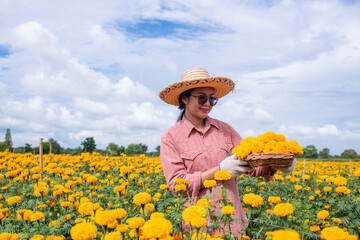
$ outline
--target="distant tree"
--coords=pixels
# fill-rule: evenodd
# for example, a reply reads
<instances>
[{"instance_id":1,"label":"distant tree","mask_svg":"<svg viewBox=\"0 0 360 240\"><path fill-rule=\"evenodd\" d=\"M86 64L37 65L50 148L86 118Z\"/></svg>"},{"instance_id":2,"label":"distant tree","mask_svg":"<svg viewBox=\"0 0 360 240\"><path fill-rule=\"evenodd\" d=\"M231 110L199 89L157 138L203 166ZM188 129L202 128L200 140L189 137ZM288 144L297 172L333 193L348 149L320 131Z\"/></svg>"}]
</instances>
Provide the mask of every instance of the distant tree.
<instances>
[{"instance_id":1,"label":"distant tree","mask_svg":"<svg viewBox=\"0 0 360 240\"><path fill-rule=\"evenodd\" d=\"M155 149L156 152L160 152L160 145L158 145Z\"/></svg>"},{"instance_id":2,"label":"distant tree","mask_svg":"<svg viewBox=\"0 0 360 240\"><path fill-rule=\"evenodd\" d=\"M9 127L8 129L6 129L5 139L5 143L6 143L11 147L13 146L11 134Z\"/></svg>"},{"instance_id":3,"label":"distant tree","mask_svg":"<svg viewBox=\"0 0 360 240\"><path fill-rule=\"evenodd\" d=\"M0 142L0 151L2 152L6 150L7 149L9 149L11 152L12 149L10 145L6 142Z\"/></svg>"},{"instance_id":4,"label":"distant tree","mask_svg":"<svg viewBox=\"0 0 360 240\"><path fill-rule=\"evenodd\" d=\"M61 146L60 145L55 139L51 138L49 138L48 141L51 145L51 152L54 154L60 154L62 150Z\"/></svg>"},{"instance_id":5,"label":"distant tree","mask_svg":"<svg viewBox=\"0 0 360 240\"><path fill-rule=\"evenodd\" d=\"M117 151L120 156L121 153L125 153L126 152L126 148L123 146L119 146L121 147L118 147Z\"/></svg>"},{"instance_id":6,"label":"distant tree","mask_svg":"<svg viewBox=\"0 0 360 240\"><path fill-rule=\"evenodd\" d=\"M303 150L303 155L302 153L301 157L306 158L316 158L318 157L318 153L316 147L313 145L310 145L306 146Z\"/></svg>"},{"instance_id":7,"label":"distant tree","mask_svg":"<svg viewBox=\"0 0 360 240\"><path fill-rule=\"evenodd\" d=\"M329 158L330 154L329 156L330 150L327 148L323 148L319 153L319 157L322 158Z\"/></svg>"},{"instance_id":8,"label":"distant tree","mask_svg":"<svg viewBox=\"0 0 360 240\"><path fill-rule=\"evenodd\" d=\"M95 141L93 137L87 137L81 144L82 147L83 145L83 152L87 152L91 153L96 149L96 145Z\"/></svg>"},{"instance_id":9,"label":"distant tree","mask_svg":"<svg viewBox=\"0 0 360 240\"><path fill-rule=\"evenodd\" d=\"M353 159L358 157L358 156L355 150L351 149L347 149L349 150L345 150L341 155L341 157L346 158L348 158Z\"/></svg>"},{"instance_id":10,"label":"distant tree","mask_svg":"<svg viewBox=\"0 0 360 240\"><path fill-rule=\"evenodd\" d=\"M126 155L136 155L145 154L147 150L147 146L141 143L139 144L129 144L125 151Z\"/></svg>"},{"instance_id":11,"label":"distant tree","mask_svg":"<svg viewBox=\"0 0 360 240\"><path fill-rule=\"evenodd\" d=\"M25 153L29 153L33 151L33 147L32 149L31 144L27 143L25 143L24 151Z\"/></svg>"}]
</instances>

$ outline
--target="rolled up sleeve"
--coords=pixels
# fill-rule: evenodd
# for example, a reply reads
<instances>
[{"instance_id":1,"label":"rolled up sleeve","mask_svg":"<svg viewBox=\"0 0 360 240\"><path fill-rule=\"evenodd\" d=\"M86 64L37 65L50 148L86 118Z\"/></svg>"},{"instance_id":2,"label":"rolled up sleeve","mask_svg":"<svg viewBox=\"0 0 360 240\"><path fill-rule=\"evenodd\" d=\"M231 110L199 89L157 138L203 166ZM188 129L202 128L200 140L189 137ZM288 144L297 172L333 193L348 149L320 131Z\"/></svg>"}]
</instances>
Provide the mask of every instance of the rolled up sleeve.
<instances>
[{"instance_id":1,"label":"rolled up sleeve","mask_svg":"<svg viewBox=\"0 0 360 240\"><path fill-rule=\"evenodd\" d=\"M172 192L176 192L175 187L176 183L173 181L177 178L180 178L190 182L188 186L188 191L190 196L194 196L198 195L201 187L201 172L199 171L192 173L187 172L186 167L179 153L176 148L175 143L171 136L166 135L161 138L160 154L160 158L162 165L165 177L169 188Z\"/></svg>"}]
</instances>

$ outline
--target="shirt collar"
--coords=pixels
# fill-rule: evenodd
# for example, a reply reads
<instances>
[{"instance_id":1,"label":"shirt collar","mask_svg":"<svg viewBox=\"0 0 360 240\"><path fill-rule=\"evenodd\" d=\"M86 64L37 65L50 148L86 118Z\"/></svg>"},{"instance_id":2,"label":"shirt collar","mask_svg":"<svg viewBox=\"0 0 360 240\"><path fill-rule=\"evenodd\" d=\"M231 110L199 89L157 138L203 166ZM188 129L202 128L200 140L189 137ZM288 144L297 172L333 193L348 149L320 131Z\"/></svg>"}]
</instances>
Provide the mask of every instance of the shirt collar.
<instances>
[{"instance_id":1,"label":"shirt collar","mask_svg":"<svg viewBox=\"0 0 360 240\"><path fill-rule=\"evenodd\" d=\"M192 123L184 116L183 115L183 119L181 121L182 126L184 131L189 138L189 136L193 129L196 130ZM211 126L213 126L217 129L219 129L218 122L213 119L209 117L207 117L205 121L205 126L204 131L205 133L209 130Z\"/></svg>"}]
</instances>

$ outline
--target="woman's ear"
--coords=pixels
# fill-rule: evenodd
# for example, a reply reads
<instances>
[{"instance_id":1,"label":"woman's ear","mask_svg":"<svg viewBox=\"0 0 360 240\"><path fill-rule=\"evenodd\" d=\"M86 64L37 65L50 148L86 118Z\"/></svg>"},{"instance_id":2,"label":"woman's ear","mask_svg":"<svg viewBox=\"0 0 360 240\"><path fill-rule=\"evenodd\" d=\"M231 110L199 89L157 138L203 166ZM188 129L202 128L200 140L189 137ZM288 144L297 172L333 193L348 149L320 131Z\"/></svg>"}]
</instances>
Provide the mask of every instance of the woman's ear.
<instances>
[{"instance_id":1,"label":"woman's ear","mask_svg":"<svg viewBox=\"0 0 360 240\"><path fill-rule=\"evenodd\" d=\"M183 97L182 95L182 100L185 105L187 105L189 101L189 97L188 97L184 95Z\"/></svg>"}]
</instances>

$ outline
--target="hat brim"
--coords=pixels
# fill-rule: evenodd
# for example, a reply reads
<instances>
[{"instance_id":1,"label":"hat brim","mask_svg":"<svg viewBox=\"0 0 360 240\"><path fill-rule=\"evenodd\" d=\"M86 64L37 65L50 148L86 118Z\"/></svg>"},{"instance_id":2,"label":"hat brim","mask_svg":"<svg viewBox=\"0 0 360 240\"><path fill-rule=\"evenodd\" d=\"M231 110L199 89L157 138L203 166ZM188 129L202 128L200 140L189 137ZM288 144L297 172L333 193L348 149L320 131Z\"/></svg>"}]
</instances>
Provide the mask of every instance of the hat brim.
<instances>
[{"instance_id":1,"label":"hat brim","mask_svg":"<svg viewBox=\"0 0 360 240\"><path fill-rule=\"evenodd\" d=\"M167 103L175 106L179 106L179 102L178 100L180 95L185 91L193 88L208 87L213 87L215 91L215 97L220 98L226 95L234 89L235 84L231 79L224 77L214 77L210 78L196 80L184 81L174 83L168 86L158 94L160 98Z\"/></svg>"}]
</instances>

